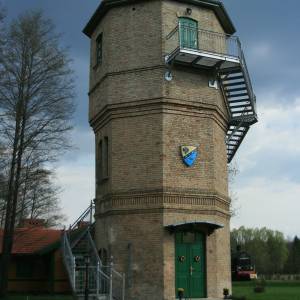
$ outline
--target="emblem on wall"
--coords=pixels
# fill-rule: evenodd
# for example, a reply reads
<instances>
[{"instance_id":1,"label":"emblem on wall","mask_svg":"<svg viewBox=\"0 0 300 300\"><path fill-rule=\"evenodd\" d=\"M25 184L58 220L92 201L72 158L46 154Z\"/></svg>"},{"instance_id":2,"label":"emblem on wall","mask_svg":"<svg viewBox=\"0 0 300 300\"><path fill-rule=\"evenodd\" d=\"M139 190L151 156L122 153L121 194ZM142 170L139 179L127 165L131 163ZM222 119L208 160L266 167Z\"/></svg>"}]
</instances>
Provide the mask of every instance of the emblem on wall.
<instances>
[{"instance_id":1,"label":"emblem on wall","mask_svg":"<svg viewBox=\"0 0 300 300\"><path fill-rule=\"evenodd\" d=\"M198 147L194 146L189 146L183 145L185 146L181 146L181 152L182 158L184 163L189 167L193 166L198 156Z\"/></svg>"}]
</instances>

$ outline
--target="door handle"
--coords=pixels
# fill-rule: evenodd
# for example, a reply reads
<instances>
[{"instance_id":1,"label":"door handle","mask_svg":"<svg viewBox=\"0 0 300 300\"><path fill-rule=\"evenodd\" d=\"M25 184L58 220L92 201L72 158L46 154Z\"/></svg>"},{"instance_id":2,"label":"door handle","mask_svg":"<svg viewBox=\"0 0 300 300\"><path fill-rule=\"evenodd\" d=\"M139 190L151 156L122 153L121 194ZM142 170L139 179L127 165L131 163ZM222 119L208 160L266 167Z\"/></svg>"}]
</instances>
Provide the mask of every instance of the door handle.
<instances>
[{"instance_id":1,"label":"door handle","mask_svg":"<svg viewBox=\"0 0 300 300\"><path fill-rule=\"evenodd\" d=\"M194 268L193 268L191 264L190 269L190 274L192 277L193 273Z\"/></svg>"}]
</instances>

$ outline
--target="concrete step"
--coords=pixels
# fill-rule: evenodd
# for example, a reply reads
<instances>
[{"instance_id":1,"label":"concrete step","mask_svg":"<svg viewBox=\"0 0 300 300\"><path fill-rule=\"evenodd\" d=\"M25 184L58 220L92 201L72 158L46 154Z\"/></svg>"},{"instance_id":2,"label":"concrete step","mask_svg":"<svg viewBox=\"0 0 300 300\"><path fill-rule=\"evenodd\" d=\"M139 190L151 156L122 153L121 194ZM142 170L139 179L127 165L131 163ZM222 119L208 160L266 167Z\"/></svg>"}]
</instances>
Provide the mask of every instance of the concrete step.
<instances>
[{"instance_id":1,"label":"concrete step","mask_svg":"<svg viewBox=\"0 0 300 300\"><path fill-rule=\"evenodd\" d=\"M105 294L99 295L98 296L94 294L89 294L89 295L88 299L91 300L109 300L109 295ZM79 294L81 295L77 295L77 299L80 300L85 300L85 295Z\"/></svg>"}]
</instances>

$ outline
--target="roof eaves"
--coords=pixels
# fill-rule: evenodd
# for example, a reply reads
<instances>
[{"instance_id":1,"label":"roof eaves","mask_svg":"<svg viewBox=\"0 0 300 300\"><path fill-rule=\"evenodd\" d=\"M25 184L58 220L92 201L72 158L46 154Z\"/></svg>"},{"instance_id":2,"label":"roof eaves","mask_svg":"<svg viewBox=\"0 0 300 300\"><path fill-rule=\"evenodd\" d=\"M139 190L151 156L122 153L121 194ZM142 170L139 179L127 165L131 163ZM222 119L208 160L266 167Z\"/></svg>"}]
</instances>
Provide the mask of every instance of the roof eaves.
<instances>
[{"instance_id":1,"label":"roof eaves","mask_svg":"<svg viewBox=\"0 0 300 300\"><path fill-rule=\"evenodd\" d=\"M206 7L214 10L215 13L227 34L235 34L236 30L231 19L226 10L222 2L218 0L173 0L175 1L187 3ZM100 4L91 18L84 28L82 32L90 38L94 30L102 18L111 7L132 3L143 1L145 0L105 0L100 3Z\"/></svg>"}]
</instances>

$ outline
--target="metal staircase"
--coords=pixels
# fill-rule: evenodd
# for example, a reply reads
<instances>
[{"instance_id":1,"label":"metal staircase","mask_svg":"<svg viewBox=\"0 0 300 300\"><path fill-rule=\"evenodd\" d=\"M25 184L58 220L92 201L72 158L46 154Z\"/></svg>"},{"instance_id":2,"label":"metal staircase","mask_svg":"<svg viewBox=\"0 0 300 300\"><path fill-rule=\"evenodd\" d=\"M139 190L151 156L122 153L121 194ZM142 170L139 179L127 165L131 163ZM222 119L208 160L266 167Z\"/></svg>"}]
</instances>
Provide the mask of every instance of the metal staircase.
<instances>
[{"instance_id":1,"label":"metal staircase","mask_svg":"<svg viewBox=\"0 0 300 300\"><path fill-rule=\"evenodd\" d=\"M93 224L92 220L94 205L93 204L70 226L69 230L64 231L62 238L62 251L64 264L68 275L74 298L78 300L84 299L95 300L125 300L125 276L114 269L112 258L109 265L103 265L98 254L94 241L92 237Z\"/></svg>"},{"instance_id":2,"label":"metal staircase","mask_svg":"<svg viewBox=\"0 0 300 300\"><path fill-rule=\"evenodd\" d=\"M240 64L234 68L227 68L219 69L218 73L220 86L227 102L230 115L230 119L229 126L226 137L227 155L228 162L230 163L235 154L248 131L251 125L257 122L256 105L256 97L254 93L243 52L241 50L240 60Z\"/></svg>"},{"instance_id":3,"label":"metal staircase","mask_svg":"<svg viewBox=\"0 0 300 300\"><path fill-rule=\"evenodd\" d=\"M167 53L165 61L170 73L170 68L174 63L189 66L195 69L210 69L214 70L227 106L229 117L229 124L226 136L227 156L228 163L230 163L252 124L257 123L256 101L241 44L238 37L228 35L204 30L200 30L179 24L166 36L166 49ZM194 41L187 41L187 37L193 37Z\"/></svg>"}]
</instances>

